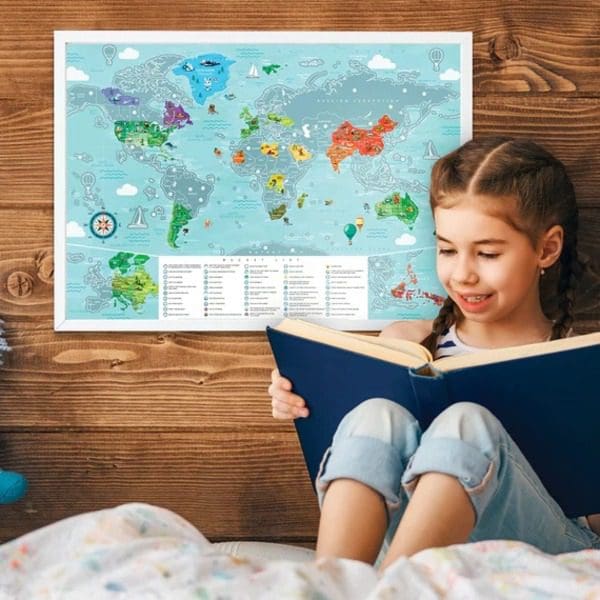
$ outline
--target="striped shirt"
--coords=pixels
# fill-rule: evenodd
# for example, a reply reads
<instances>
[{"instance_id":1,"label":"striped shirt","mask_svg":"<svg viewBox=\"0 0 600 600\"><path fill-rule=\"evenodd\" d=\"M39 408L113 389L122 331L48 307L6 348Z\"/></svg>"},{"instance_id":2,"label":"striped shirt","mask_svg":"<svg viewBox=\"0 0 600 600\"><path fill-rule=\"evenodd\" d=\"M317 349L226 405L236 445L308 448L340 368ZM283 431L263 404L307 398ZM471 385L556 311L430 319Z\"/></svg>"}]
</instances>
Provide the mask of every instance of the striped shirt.
<instances>
[{"instance_id":1,"label":"striped shirt","mask_svg":"<svg viewBox=\"0 0 600 600\"><path fill-rule=\"evenodd\" d=\"M484 349L467 345L460 340L456 332L456 324L452 324L450 327L444 330L437 340L436 349L434 355L436 359L441 358L480 351ZM565 337L570 337L574 335L573 329L570 329ZM550 340L549 336L546 341Z\"/></svg>"},{"instance_id":2,"label":"striped shirt","mask_svg":"<svg viewBox=\"0 0 600 600\"><path fill-rule=\"evenodd\" d=\"M452 324L449 328L445 329L438 338L435 353L435 359L475 352L482 349L464 344L458 337L456 333L456 324Z\"/></svg>"}]
</instances>

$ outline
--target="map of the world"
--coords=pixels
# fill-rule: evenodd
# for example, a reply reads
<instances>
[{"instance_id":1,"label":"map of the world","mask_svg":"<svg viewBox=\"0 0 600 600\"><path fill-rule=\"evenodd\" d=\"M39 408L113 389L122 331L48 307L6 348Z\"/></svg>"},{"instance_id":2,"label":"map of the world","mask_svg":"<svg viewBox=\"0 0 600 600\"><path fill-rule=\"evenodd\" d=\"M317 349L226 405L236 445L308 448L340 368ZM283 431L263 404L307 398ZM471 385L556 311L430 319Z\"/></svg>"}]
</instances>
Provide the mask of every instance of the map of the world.
<instances>
[{"instance_id":1,"label":"map of the world","mask_svg":"<svg viewBox=\"0 0 600 600\"><path fill-rule=\"evenodd\" d=\"M395 319L433 318L443 300L443 290L436 277L433 226L428 203L430 169L437 158L465 142L471 135L471 34L383 34L187 32L57 32L55 44L57 181L56 216L64 234L57 234L57 329L261 329L286 317L298 317L350 329L375 329Z\"/></svg>"}]
</instances>

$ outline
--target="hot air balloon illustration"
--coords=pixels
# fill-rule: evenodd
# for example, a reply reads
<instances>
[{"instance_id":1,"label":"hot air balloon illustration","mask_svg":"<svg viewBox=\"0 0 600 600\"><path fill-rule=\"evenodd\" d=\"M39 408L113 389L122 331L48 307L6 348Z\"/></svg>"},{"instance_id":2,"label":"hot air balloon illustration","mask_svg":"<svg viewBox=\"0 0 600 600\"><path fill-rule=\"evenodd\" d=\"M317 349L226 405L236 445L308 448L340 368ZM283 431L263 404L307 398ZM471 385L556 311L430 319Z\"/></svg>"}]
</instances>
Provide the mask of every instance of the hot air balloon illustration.
<instances>
[{"instance_id":1,"label":"hot air balloon illustration","mask_svg":"<svg viewBox=\"0 0 600 600\"><path fill-rule=\"evenodd\" d=\"M362 216L358 216L355 220L355 224L359 231L360 232L361 231L364 224L364 217Z\"/></svg>"},{"instance_id":2,"label":"hot air balloon illustration","mask_svg":"<svg viewBox=\"0 0 600 600\"><path fill-rule=\"evenodd\" d=\"M438 48L431 48L428 54L429 59L433 65L433 69L435 72L439 72L441 63L444 59L444 53L442 49Z\"/></svg>"},{"instance_id":3,"label":"hot air balloon illustration","mask_svg":"<svg viewBox=\"0 0 600 600\"><path fill-rule=\"evenodd\" d=\"M352 223L350 223L344 226L344 233L348 239L349 245L352 245L352 239L355 235L357 231L357 230L356 226Z\"/></svg>"},{"instance_id":4,"label":"hot air balloon illustration","mask_svg":"<svg viewBox=\"0 0 600 600\"><path fill-rule=\"evenodd\" d=\"M117 47L111 44L107 44L102 47L102 53L107 65L112 65L113 60L117 53Z\"/></svg>"}]
</instances>

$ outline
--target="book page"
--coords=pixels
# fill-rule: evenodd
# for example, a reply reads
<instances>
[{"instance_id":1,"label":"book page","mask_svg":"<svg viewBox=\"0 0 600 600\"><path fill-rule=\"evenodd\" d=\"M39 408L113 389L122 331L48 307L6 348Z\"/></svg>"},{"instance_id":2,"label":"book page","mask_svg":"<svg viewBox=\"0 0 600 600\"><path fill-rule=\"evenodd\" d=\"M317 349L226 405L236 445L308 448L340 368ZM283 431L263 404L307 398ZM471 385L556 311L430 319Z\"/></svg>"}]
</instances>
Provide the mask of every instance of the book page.
<instances>
[{"instance_id":1,"label":"book page","mask_svg":"<svg viewBox=\"0 0 600 600\"><path fill-rule=\"evenodd\" d=\"M287 333L333 346L345 349L376 358L410 367L419 367L431 360L431 356L427 349L416 343L406 340L398 340L352 333L331 329L327 327L296 319L285 319L274 328Z\"/></svg>"},{"instance_id":2,"label":"book page","mask_svg":"<svg viewBox=\"0 0 600 600\"><path fill-rule=\"evenodd\" d=\"M561 339L510 347L485 350L473 353L443 358L433 361L432 365L439 371L448 371L481 365L501 362L533 356L548 354L583 347L592 346L600 344L600 332L588 334Z\"/></svg>"}]
</instances>

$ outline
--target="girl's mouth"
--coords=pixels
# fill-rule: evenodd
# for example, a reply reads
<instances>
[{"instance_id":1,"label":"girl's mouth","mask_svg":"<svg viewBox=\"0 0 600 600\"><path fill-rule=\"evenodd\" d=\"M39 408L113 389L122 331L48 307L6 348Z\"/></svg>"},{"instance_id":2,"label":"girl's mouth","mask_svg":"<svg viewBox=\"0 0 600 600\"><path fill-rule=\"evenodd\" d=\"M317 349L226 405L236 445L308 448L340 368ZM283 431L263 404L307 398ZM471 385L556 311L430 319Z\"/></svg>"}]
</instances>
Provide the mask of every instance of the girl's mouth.
<instances>
[{"instance_id":1,"label":"girl's mouth","mask_svg":"<svg viewBox=\"0 0 600 600\"><path fill-rule=\"evenodd\" d=\"M462 308L470 312L479 312L485 309L489 304L493 294L467 295L457 294L457 298L461 307Z\"/></svg>"}]
</instances>

